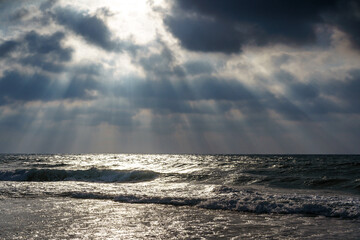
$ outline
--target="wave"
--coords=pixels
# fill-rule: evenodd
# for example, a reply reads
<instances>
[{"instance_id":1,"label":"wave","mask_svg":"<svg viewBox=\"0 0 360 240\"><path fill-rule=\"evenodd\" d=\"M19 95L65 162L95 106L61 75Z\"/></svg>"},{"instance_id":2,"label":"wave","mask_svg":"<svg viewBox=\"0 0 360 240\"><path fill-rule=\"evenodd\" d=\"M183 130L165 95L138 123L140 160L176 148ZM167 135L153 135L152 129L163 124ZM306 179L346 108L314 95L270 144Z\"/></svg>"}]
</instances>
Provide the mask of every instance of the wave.
<instances>
[{"instance_id":1,"label":"wave","mask_svg":"<svg viewBox=\"0 0 360 240\"><path fill-rule=\"evenodd\" d=\"M244 186L264 186L272 188L295 189L304 190L302 189L317 190L335 190L355 194L359 194L360 186L358 179L345 176L319 177L315 176L311 177L294 175L278 174L270 176L237 172L233 173L215 173L213 174L205 172L197 172L193 173L167 173L162 175L162 177L166 177L175 182L190 182L204 184L229 185L241 187Z\"/></svg>"},{"instance_id":2,"label":"wave","mask_svg":"<svg viewBox=\"0 0 360 240\"><path fill-rule=\"evenodd\" d=\"M34 163L36 164L32 164L31 166L37 168L37 167L46 168L44 167L49 168L64 167L68 166L69 164L62 163L54 164L50 164L38 163Z\"/></svg>"},{"instance_id":3,"label":"wave","mask_svg":"<svg viewBox=\"0 0 360 240\"><path fill-rule=\"evenodd\" d=\"M320 179L313 179L309 181L306 181L305 183L311 186L316 187L333 186L342 184L346 182L350 182L350 180L342 178L333 178L329 179L327 178L324 178Z\"/></svg>"},{"instance_id":4,"label":"wave","mask_svg":"<svg viewBox=\"0 0 360 240\"><path fill-rule=\"evenodd\" d=\"M11 171L0 171L0 181L35 181L39 182L56 181L75 181L98 182L112 183L115 182L134 182L149 181L155 179L159 174L153 171L127 170L111 170L103 169L91 168L87 170L74 170L52 169L40 169L34 168L32 169L19 169Z\"/></svg>"},{"instance_id":5,"label":"wave","mask_svg":"<svg viewBox=\"0 0 360 240\"><path fill-rule=\"evenodd\" d=\"M161 204L177 206L192 206L212 210L227 210L263 214L300 214L316 216L334 217L348 219L360 219L360 198L341 196L325 196L306 194L285 194L262 192L251 190L239 190L224 186L221 187L214 189L214 196L205 198L165 196L137 195L127 194L115 195L111 195L100 193L78 192L68 192L60 194L60 196L84 199L103 199L126 203L153 204Z\"/></svg>"}]
</instances>

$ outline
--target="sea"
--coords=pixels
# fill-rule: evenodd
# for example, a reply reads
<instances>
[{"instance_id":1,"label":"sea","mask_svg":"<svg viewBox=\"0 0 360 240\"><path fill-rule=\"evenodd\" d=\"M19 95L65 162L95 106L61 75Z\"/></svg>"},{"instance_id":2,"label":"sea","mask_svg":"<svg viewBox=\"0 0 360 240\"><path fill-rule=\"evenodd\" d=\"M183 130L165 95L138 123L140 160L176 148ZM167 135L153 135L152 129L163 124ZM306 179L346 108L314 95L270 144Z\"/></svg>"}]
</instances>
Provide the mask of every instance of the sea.
<instances>
[{"instance_id":1,"label":"sea","mask_svg":"<svg viewBox=\"0 0 360 240\"><path fill-rule=\"evenodd\" d=\"M218 155L122 154L0 154L0 239L360 239L360 155Z\"/></svg>"}]
</instances>

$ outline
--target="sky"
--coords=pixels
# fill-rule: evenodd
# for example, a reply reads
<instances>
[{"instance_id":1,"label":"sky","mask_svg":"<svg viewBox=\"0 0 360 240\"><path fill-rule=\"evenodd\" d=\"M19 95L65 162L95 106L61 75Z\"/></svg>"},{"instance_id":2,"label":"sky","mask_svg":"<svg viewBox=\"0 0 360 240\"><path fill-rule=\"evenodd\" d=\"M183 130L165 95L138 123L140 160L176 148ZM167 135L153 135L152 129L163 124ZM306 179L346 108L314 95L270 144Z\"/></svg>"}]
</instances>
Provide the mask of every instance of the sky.
<instances>
[{"instance_id":1,"label":"sky","mask_svg":"<svg viewBox=\"0 0 360 240\"><path fill-rule=\"evenodd\" d=\"M360 152L360 1L356 0L146 0L76 0L40 1L0 0L0 152L7 153L191 153L290 154L352 154Z\"/></svg>"}]
</instances>

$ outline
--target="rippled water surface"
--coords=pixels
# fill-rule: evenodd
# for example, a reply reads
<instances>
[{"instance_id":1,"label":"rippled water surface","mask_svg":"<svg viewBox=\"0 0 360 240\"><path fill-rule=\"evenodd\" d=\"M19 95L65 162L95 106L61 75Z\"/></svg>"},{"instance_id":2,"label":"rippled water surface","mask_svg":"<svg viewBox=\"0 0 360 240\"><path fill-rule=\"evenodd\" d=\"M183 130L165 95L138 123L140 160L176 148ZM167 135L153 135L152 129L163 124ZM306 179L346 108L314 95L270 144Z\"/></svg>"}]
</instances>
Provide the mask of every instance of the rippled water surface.
<instances>
[{"instance_id":1,"label":"rippled water surface","mask_svg":"<svg viewBox=\"0 0 360 240\"><path fill-rule=\"evenodd\" d=\"M27 236L40 239L47 235L57 238L126 238L130 236L135 239L152 238L199 238L236 237L256 238L263 235L269 238L329 239L330 235L350 239L359 239L360 235L357 230L360 226L360 155L288 155L159 155L121 154L75 155L0 155L0 208L2 215L0 238L23 238ZM335 227L330 229L324 228L328 223Z\"/></svg>"}]
</instances>

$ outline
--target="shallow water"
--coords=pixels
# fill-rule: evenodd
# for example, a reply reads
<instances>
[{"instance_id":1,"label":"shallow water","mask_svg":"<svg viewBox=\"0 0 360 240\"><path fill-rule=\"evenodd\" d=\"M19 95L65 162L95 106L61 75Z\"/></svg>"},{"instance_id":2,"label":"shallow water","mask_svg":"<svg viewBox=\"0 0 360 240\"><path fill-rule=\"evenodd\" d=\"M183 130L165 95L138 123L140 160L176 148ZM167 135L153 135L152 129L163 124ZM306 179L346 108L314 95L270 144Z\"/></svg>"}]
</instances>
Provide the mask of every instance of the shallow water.
<instances>
[{"instance_id":1,"label":"shallow water","mask_svg":"<svg viewBox=\"0 0 360 240\"><path fill-rule=\"evenodd\" d=\"M342 239L360 239L360 234L359 230L360 222L356 220L343 220L335 218L317 217L298 215L264 214L242 213L230 211L201 209L187 206L173 206L154 204L137 204L119 203L108 200L57 198L32 198L24 199L15 198L0 201L0 209L2 209L2 216L0 220L0 239L7 239Z\"/></svg>"}]
</instances>

